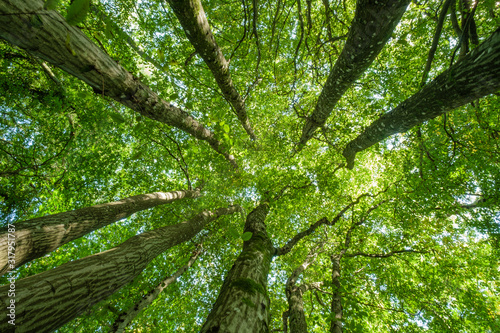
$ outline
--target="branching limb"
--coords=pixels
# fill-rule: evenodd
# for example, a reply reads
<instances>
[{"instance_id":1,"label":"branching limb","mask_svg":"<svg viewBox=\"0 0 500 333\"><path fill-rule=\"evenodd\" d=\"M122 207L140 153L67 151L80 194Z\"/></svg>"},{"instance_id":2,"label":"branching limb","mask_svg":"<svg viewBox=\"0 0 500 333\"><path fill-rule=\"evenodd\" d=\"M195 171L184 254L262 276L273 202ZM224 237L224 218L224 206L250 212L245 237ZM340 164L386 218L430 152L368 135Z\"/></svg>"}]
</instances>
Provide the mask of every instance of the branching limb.
<instances>
[{"instance_id":1,"label":"branching limb","mask_svg":"<svg viewBox=\"0 0 500 333\"><path fill-rule=\"evenodd\" d=\"M0 17L0 37L42 59L57 66L91 86L96 94L109 97L147 117L175 127L193 136L198 139L206 141L212 148L227 159L237 169L237 165L234 158L210 130L205 127L185 111L170 104L160 98L150 87L143 83L101 50L98 46L91 42L85 34L77 27L69 25L60 14L52 10L43 10L43 1L9 0L2 2L2 12L6 14ZM18 14L36 12L41 24L36 26L31 25L28 18L30 14Z\"/></svg>"},{"instance_id":2,"label":"branching limb","mask_svg":"<svg viewBox=\"0 0 500 333\"><path fill-rule=\"evenodd\" d=\"M316 129L324 125L336 104L348 89L366 70L377 56L387 42L406 9L409 1L389 0L378 1L358 0L355 15L342 53L332 69L320 95L314 111L305 124L302 131L302 135L297 148L299 152L313 136Z\"/></svg>"},{"instance_id":3,"label":"branching limb","mask_svg":"<svg viewBox=\"0 0 500 333\"><path fill-rule=\"evenodd\" d=\"M230 104L248 135L255 141L257 138L253 130L247 115L245 104L241 96L236 89L232 80L229 69L229 63L225 58L213 35L201 3L199 0L167 0L179 20L185 32L187 37L198 53L203 59L212 73L225 98Z\"/></svg>"},{"instance_id":4,"label":"branching limb","mask_svg":"<svg viewBox=\"0 0 500 333\"><path fill-rule=\"evenodd\" d=\"M405 132L415 126L489 94L496 92L500 89L500 29L497 29L491 36L460 61L442 73L431 82L425 85L421 90L375 121L369 126L357 137L346 145L343 154L347 161L347 165L350 170L354 167L354 160L357 153L394 134Z\"/></svg>"},{"instance_id":5,"label":"branching limb","mask_svg":"<svg viewBox=\"0 0 500 333\"><path fill-rule=\"evenodd\" d=\"M438 21L432 43L431 48L429 52L427 60L422 77L421 83L420 85L421 87L425 85L431 67L441 34L445 17L447 13L450 6L451 2L456 0L446 0L443 5Z\"/></svg>"}]
</instances>

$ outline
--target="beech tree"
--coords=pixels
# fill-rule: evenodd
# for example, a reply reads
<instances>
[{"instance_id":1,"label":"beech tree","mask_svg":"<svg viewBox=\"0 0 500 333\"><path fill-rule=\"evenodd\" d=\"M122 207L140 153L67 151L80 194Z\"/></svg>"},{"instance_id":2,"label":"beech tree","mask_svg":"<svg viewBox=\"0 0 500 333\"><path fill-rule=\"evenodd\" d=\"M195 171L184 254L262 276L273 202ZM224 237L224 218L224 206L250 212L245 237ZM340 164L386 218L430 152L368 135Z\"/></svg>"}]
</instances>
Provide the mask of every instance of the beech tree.
<instances>
[{"instance_id":1,"label":"beech tree","mask_svg":"<svg viewBox=\"0 0 500 333\"><path fill-rule=\"evenodd\" d=\"M500 330L499 249L500 157L500 7L496 1L473 2L466 0L249 1L173 0L166 1L0 0L0 269L0 332L415 332L495 332Z\"/></svg>"}]
</instances>

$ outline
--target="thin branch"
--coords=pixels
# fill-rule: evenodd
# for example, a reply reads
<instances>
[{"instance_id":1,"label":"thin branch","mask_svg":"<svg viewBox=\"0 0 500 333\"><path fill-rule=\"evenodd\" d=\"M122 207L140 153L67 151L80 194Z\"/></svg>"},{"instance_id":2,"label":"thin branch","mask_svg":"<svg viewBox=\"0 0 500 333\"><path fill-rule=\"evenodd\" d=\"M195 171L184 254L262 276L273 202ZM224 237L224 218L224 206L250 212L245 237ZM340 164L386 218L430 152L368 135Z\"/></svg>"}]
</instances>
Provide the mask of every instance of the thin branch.
<instances>
[{"instance_id":1,"label":"thin branch","mask_svg":"<svg viewBox=\"0 0 500 333\"><path fill-rule=\"evenodd\" d=\"M456 0L446 0L443 5L438 21L432 43L422 77L420 85L421 87L425 85L431 67L441 34L443 26L444 20L448 11L448 9L452 1Z\"/></svg>"}]
</instances>

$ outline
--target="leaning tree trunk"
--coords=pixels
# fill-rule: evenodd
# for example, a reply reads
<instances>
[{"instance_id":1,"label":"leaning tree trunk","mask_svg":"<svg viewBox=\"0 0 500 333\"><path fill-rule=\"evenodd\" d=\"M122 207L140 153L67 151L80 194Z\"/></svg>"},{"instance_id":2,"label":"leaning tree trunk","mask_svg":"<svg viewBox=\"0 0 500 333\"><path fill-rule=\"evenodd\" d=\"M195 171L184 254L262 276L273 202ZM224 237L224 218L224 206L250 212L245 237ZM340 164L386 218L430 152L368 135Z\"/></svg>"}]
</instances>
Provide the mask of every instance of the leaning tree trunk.
<instances>
[{"instance_id":1,"label":"leaning tree trunk","mask_svg":"<svg viewBox=\"0 0 500 333\"><path fill-rule=\"evenodd\" d=\"M187 264L178 269L173 275L166 278L139 300L126 310L120 313L108 333L123 333L125 329L134 319L140 312L153 303L165 288L176 281L186 270L190 268L202 251L200 244L191 257Z\"/></svg>"},{"instance_id":2,"label":"leaning tree trunk","mask_svg":"<svg viewBox=\"0 0 500 333\"><path fill-rule=\"evenodd\" d=\"M49 62L88 84L98 94L110 97L127 107L151 119L162 122L180 129L198 139L206 141L213 149L222 155L237 168L235 160L215 137L214 133L209 130L186 112L161 99L150 87L140 81L92 42L87 37L78 27L69 25L63 17L54 10L44 10L44 0L2 0L0 4L0 37L15 45L25 49L32 54Z\"/></svg>"},{"instance_id":3,"label":"leaning tree trunk","mask_svg":"<svg viewBox=\"0 0 500 333\"><path fill-rule=\"evenodd\" d=\"M324 125L338 101L357 79L365 72L386 44L406 9L410 0L358 0L355 14L346 43L340 56L336 62L324 86L312 115L308 118L303 128L299 146L299 150L312 138L316 129Z\"/></svg>"},{"instance_id":4,"label":"leaning tree trunk","mask_svg":"<svg viewBox=\"0 0 500 333\"><path fill-rule=\"evenodd\" d=\"M96 303L111 295L116 291L130 282L141 273L148 263L161 253L174 246L190 239L203 229L206 224L216 219L221 215L234 213L241 210L236 205L228 208L222 208L215 211L204 211L186 222L160 228L133 237L113 249L62 265L56 268L15 282L15 326L10 325L6 320L8 307L13 298L8 297L9 285L0 286L0 318L0 332L29 332L39 333L53 331L89 309Z\"/></svg>"},{"instance_id":5,"label":"leaning tree trunk","mask_svg":"<svg viewBox=\"0 0 500 333\"><path fill-rule=\"evenodd\" d=\"M214 332L223 333L244 333L269 332L269 311L270 301L267 291L267 278L270 268L270 264L275 251L266 231L265 219L269 211L268 203L262 203L247 216L244 231L253 233L251 239L244 242L243 249L225 278L219 295L206 321L201 330L202 333Z\"/></svg>"},{"instance_id":6,"label":"leaning tree trunk","mask_svg":"<svg viewBox=\"0 0 500 333\"><path fill-rule=\"evenodd\" d=\"M405 132L415 126L482 97L497 92L500 88L500 27L486 40L464 58L439 75L431 82L424 86L421 90L375 121L345 147L343 154L347 161L348 168L353 169L355 154L394 134Z\"/></svg>"},{"instance_id":7,"label":"leaning tree trunk","mask_svg":"<svg viewBox=\"0 0 500 333\"><path fill-rule=\"evenodd\" d=\"M0 229L0 276L8 271L20 266L29 261L39 258L65 244L93 231L129 216L136 212L185 198L195 198L199 196L200 189L165 192L157 192L129 197L121 200L42 217L13 224L11 228L6 227ZM8 251L8 242L15 240L15 262L8 262L6 255ZM9 233L9 229L16 230Z\"/></svg>"},{"instance_id":8,"label":"leaning tree trunk","mask_svg":"<svg viewBox=\"0 0 500 333\"><path fill-rule=\"evenodd\" d=\"M221 49L216 42L211 30L200 0L167 0L179 20L185 32L188 39L195 48L196 52L200 55L212 73L225 98L232 106L239 120L247 133L253 140L257 139L248 118L244 100L238 92L232 80L229 69L229 63L225 58Z\"/></svg>"}]
</instances>

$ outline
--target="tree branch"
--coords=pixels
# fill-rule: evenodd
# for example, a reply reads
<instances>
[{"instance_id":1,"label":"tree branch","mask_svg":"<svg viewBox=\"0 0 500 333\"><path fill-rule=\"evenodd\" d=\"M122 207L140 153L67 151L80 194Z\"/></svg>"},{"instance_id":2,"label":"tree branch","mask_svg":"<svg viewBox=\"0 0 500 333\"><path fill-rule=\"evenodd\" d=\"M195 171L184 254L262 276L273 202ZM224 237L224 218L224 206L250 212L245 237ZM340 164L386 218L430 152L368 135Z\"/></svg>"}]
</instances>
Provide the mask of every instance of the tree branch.
<instances>
[{"instance_id":1,"label":"tree branch","mask_svg":"<svg viewBox=\"0 0 500 333\"><path fill-rule=\"evenodd\" d=\"M354 160L357 153L394 134L404 132L417 125L489 94L494 93L500 89L500 27L485 41L460 61L442 73L431 82L424 86L421 90L375 121L345 147L343 154L347 161L347 167L351 170L354 166Z\"/></svg>"},{"instance_id":2,"label":"tree branch","mask_svg":"<svg viewBox=\"0 0 500 333\"><path fill-rule=\"evenodd\" d=\"M199 0L167 0L179 20L185 32L187 37L198 53L207 65L214 77L225 98L230 104L245 130L252 140L257 140L247 115L245 104L241 96L236 89L232 80L229 69L229 63L225 58L213 35L201 3Z\"/></svg>"},{"instance_id":3,"label":"tree branch","mask_svg":"<svg viewBox=\"0 0 500 333\"><path fill-rule=\"evenodd\" d=\"M300 151L313 136L316 129L324 125L336 104L352 84L363 74L380 52L391 36L394 29L406 10L409 0L385 0L379 1L357 0L356 12L343 50L332 70L318 99L315 109L304 125L297 150Z\"/></svg>"}]
</instances>

